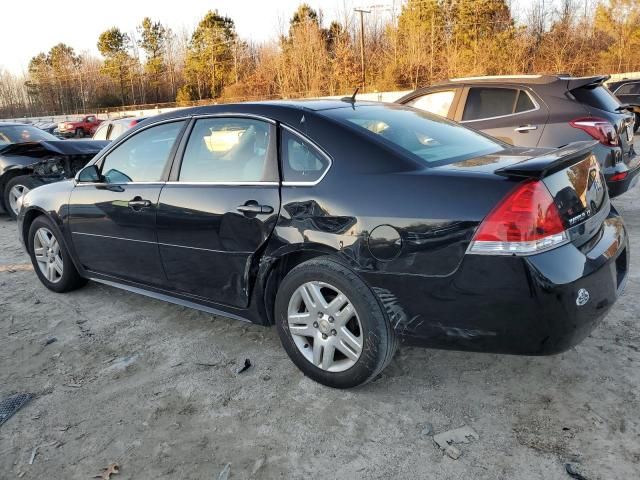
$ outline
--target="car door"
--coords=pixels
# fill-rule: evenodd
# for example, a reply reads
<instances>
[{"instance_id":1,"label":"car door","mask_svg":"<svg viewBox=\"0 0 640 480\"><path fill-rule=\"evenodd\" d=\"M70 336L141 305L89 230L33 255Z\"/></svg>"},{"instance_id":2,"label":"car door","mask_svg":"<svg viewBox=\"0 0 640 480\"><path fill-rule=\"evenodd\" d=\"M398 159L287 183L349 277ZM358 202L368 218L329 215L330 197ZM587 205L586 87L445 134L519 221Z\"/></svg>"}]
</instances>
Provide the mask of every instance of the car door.
<instances>
[{"instance_id":1,"label":"car door","mask_svg":"<svg viewBox=\"0 0 640 480\"><path fill-rule=\"evenodd\" d=\"M528 147L534 147L538 145L548 117L548 110L532 92L515 87L479 86L466 87L456 115L456 120L468 127L481 131L512 145Z\"/></svg>"},{"instance_id":2,"label":"car door","mask_svg":"<svg viewBox=\"0 0 640 480\"><path fill-rule=\"evenodd\" d=\"M169 283L173 290L215 303L238 307L247 307L253 268L259 258L261 248L273 230L280 208L279 177L277 163L277 143L274 123L262 119L243 116L210 116L193 119L188 137L183 140L180 157L171 173L171 179L161 191L157 220L157 230L160 254Z\"/></svg>"},{"instance_id":3,"label":"car door","mask_svg":"<svg viewBox=\"0 0 640 480\"><path fill-rule=\"evenodd\" d=\"M98 162L102 179L95 183L77 183L71 194L69 202L69 225L75 250L82 265L90 271L148 285L163 286L166 282L159 255L155 227L158 199L167 174L174 147L187 121L180 120L153 125L136 133L110 149Z\"/></svg>"},{"instance_id":4,"label":"car door","mask_svg":"<svg viewBox=\"0 0 640 480\"><path fill-rule=\"evenodd\" d=\"M455 113L461 90L460 88L454 88L449 87L435 90L429 92L415 97L404 103L405 105L410 106L444 117L452 119Z\"/></svg>"}]
</instances>

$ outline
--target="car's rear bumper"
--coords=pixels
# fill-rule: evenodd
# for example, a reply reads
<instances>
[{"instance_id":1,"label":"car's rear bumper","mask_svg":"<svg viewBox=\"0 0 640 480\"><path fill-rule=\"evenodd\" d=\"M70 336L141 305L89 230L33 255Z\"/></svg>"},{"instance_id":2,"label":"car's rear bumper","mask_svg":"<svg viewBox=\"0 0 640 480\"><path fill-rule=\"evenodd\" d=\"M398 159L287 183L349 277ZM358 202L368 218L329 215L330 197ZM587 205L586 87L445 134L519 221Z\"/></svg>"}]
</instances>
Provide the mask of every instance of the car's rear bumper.
<instances>
[{"instance_id":1,"label":"car's rear bumper","mask_svg":"<svg viewBox=\"0 0 640 480\"><path fill-rule=\"evenodd\" d=\"M524 257L466 255L458 270L452 275L440 278L369 273L363 273L385 307L397 333L405 343L427 347L515 354L541 355L559 353L582 341L604 317L623 290L627 275L629 258L628 238L621 218L613 211L595 240L580 248L570 244L540 254Z\"/></svg>"},{"instance_id":2,"label":"car's rear bumper","mask_svg":"<svg viewBox=\"0 0 640 480\"><path fill-rule=\"evenodd\" d=\"M622 163L618 165L610 171L606 170L605 173L605 178L609 192L609 197L616 197L626 192L637 184L640 172L640 157L636 157L627 165Z\"/></svg>"}]
</instances>

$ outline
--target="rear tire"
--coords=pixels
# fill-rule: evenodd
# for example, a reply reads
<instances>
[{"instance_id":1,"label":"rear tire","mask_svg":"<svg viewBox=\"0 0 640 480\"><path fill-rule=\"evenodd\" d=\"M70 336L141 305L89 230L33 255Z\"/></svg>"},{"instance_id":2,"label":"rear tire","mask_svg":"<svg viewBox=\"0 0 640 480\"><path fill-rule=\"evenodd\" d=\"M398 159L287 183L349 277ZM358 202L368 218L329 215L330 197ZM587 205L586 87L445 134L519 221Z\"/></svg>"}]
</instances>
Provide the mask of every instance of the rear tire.
<instances>
[{"instance_id":1,"label":"rear tire","mask_svg":"<svg viewBox=\"0 0 640 480\"><path fill-rule=\"evenodd\" d=\"M19 213L16 203L18 199L33 189L43 184L40 181L29 175L20 175L12 178L6 183L3 194L3 200L5 209L10 217L15 220Z\"/></svg>"},{"instance_id":2,"label":"rear tire","mask_svg":"<svg viewBox=\"0 0 640 480\"><path fill-rule=\"evenodd\" d=\"M280 285L276 296L275 309L276 326L283 346L290 358L303 373L315 381L332 388L349 388L364 384L375 378L390 362L397 348L397 338L387 315L374 294L364 281L352 270L326 257L322 257L302 263L289 272Z\"/></svg>"},{"instance_id":3,"label":"rear tire","mask_svg":"<svg viewBox=\"0 0 640 480\"><path fill-rule=\"evenodd\" d=\"M56 229L51 221L46 216L38 216L30 226L28 237L28 248L32 264L38 277L45 287L58 293L68 292L80 288L86 284L87 280L81 277L75 267L65 246L60 240Z\"/></svg>"}]
</instances>

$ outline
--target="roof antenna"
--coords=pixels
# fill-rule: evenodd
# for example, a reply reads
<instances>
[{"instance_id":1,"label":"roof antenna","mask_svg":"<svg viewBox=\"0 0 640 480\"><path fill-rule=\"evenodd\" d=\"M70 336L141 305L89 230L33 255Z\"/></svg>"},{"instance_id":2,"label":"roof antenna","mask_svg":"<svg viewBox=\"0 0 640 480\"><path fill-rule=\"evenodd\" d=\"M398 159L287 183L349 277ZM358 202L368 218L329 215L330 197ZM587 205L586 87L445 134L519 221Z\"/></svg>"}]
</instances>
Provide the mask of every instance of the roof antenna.
<instances>
[{"instance_id":1,"label":"roof antenna","mask_svg":"<svg viewBox=\"0 0 640 480\"><path fill-rule=\"evenodd\" d=\"M344 97L340 100L354 104L356 99L356 96L359 90L359 86L358 88L357 86L352 96L348 97Z\"/></svg>"}]
</instances>

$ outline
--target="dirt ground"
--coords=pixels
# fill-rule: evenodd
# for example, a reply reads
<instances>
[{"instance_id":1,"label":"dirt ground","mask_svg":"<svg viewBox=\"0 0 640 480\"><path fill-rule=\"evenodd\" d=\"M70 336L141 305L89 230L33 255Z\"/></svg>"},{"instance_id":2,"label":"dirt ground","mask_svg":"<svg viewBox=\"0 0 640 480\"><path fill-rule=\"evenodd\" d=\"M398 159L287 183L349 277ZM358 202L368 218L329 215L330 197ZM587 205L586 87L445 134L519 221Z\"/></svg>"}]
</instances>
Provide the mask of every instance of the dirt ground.
<instances>
[{"instance_id":1,"label":"dirt ground","mask_svg":"<svg viewBox=\"0 0 640 480\"><path fill-rule=\"evenodd\" d=\"M46 290L38 281L16 239L15 222L0 218L0 398L16 392L33 392L37 397L0 428L0 478L88 479L113 462L122 467L115 479L216 479L227 463L231 465L229 478L444 479L568 479L564 463L571 462L587 479L640 479L640 310L635 302L640 293L640 187L639 187L613 203L624 215L631 237L632 266L626 291L601 325L581 345L560 356L536 358L402 348L380 380L349 392L327 389L305 378L286 357L274 330L193 311L94 283L72 294L58 295ZM463 456L453 461L435 446L427 424L437 433L464 425L473 427L480 439L459 446ZM244 373L235 373L248 357L253 365Z\"/></svg>"}]
</instances>

